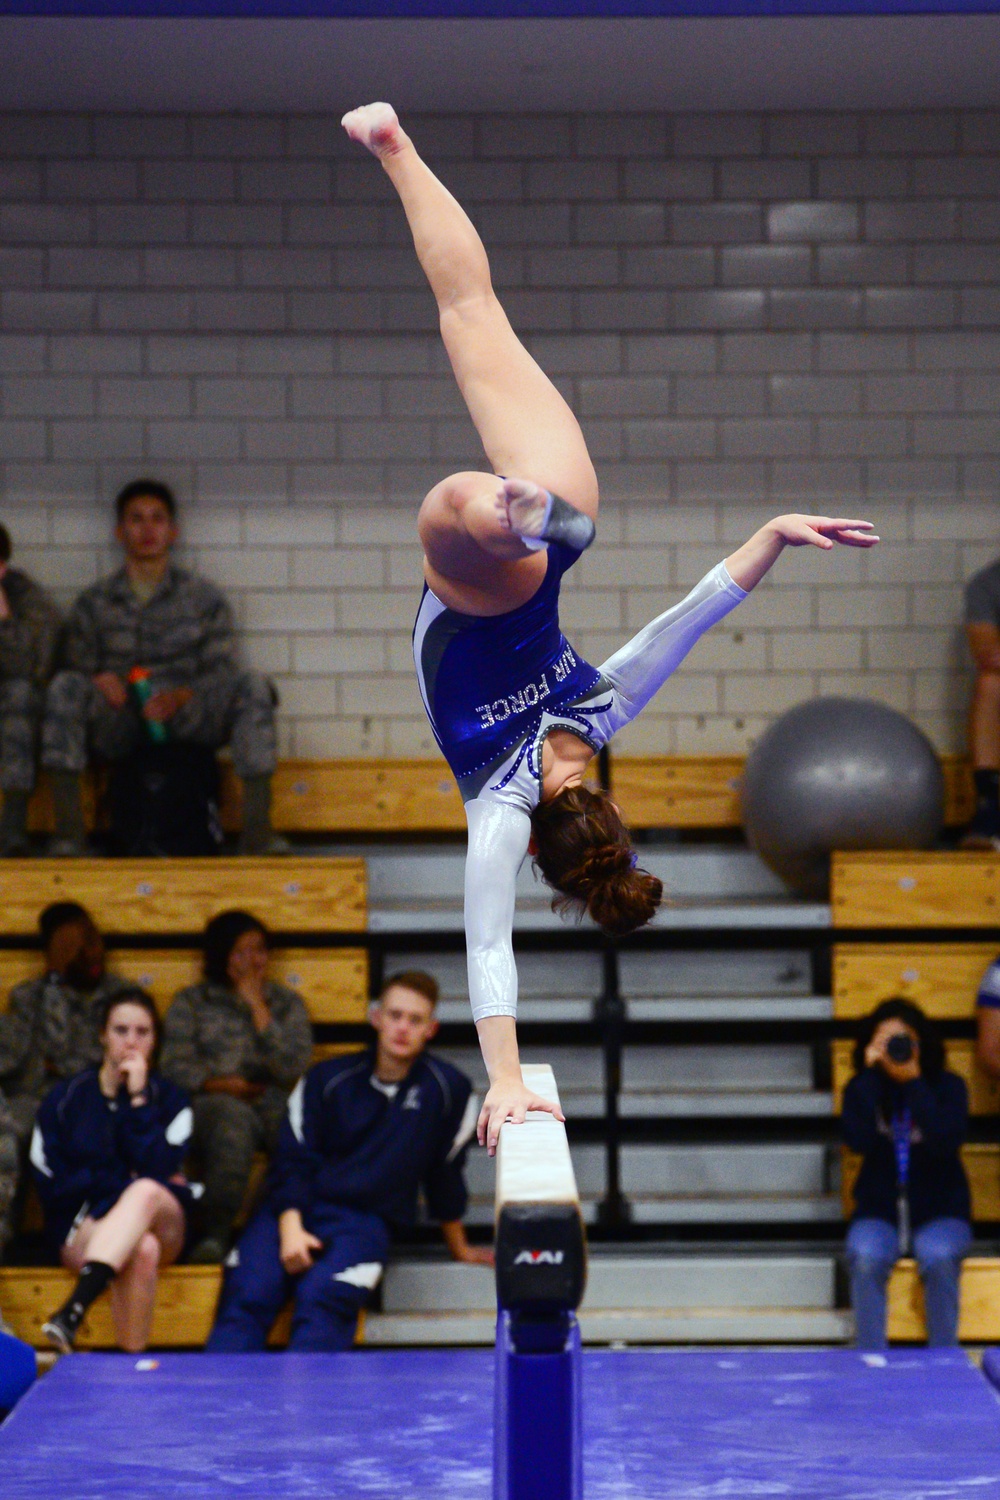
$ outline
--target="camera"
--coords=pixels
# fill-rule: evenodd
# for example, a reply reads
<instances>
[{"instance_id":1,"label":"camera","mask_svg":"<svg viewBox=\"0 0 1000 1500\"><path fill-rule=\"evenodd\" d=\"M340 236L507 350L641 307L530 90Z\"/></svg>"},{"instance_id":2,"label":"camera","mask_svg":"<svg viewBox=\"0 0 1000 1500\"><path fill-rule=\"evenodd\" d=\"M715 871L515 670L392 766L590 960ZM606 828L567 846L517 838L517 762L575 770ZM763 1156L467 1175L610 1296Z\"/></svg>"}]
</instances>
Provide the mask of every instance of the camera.
<instances>
[{"instance_id":1,"label":"camera","mask_svg":"<svg viewBox=\"0 0 1000 1500\"><path fill-rule=\"evenodd\" d=\"M914 1046L912 1038L908 1035L903 1033L894 1033L885 1044L885 1052L889 1059L898 1064L904 1064L912 1060L914 1053Z\"/></svg>"}]
</instances>

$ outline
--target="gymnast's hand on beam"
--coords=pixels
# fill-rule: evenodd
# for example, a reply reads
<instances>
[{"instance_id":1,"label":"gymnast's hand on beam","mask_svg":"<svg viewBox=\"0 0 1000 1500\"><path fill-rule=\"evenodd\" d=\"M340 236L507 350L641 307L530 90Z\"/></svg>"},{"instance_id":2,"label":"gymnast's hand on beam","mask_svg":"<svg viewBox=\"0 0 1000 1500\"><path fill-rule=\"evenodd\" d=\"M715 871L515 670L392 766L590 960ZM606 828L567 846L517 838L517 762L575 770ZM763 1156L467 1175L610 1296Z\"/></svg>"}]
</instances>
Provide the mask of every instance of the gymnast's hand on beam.
<instances>
[{"instance_id":1,"label":"gymnast's hand on beam","mask_svg":"<svg viewBox=\"0 0 1000 1500\"><path fill-rule=\"evenodd\" d=\"M552 1114L559 1122L565 1122L565 1117L560 1108L527 1088L520 1076L496 1078L486 1095L478 1121L477 1134L480 1145L486 1145L489 1156L495 1155L501 1126L508 1121L517 1124L524 1123L527 1111L542 1111Z\"/></svg>"}]
</instances>

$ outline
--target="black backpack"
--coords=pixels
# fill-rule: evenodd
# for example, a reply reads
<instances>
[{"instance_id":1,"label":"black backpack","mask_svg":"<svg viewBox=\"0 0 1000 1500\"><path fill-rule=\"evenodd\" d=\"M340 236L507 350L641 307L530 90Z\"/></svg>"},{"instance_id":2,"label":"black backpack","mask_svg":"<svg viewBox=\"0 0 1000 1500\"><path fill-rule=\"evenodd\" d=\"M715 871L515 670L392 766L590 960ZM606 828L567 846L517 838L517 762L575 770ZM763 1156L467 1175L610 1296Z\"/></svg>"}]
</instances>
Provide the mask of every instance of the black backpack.
<instances>
[{"instance_id":1,"label":"black backpack","mask_svg":"<svg viewBox=\"0 0 1000 1500\"><path fill-rule=\"evenodd\" d=\"M223 838L219 815L220 775L215 753L206 747L179 743L146 743L130 756L111 767L108 786L109 840L113 853L124 856L201 856L219 853Z\"/></svg>"}]
</instances>

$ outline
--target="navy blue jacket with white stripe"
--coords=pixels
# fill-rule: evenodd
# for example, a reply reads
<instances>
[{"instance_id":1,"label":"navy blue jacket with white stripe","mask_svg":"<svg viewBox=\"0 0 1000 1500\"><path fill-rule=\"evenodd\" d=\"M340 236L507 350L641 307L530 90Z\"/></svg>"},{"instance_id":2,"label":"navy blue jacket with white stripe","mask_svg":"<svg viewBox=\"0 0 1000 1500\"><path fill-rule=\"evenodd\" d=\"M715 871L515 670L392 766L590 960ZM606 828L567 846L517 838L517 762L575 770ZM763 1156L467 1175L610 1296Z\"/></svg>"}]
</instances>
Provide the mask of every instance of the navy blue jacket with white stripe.
<instances>
[{"instance_id":1,"label":"navy blue jacket with white stripe","mask_svg":"<svg viewBox=\"0 0 1000 1500\"><path fill-rule=\"evenodd\" d=\"M145 1105L132 1105L124 1085L113 1100L101 1093L98 1068L91 1068L58 1083L45 1098L39 1110L31 1144L30 1158L45 1217L46 1234L55 1245L62 1245L75 1222L86 1216L101 1218L135 1177L153 1178L171 1189L185 1207L190 1204L190 1190L168 1180L179 1172L190 1143L193 1121L188 1095L174 1083L154 1071L148 1076Z\"/></svg>"},{"instance_id":2,"label":"navy blue jacket with white stripe","mask_svg":"<svg viewBox=\"0 0 1000 1500\"><path fill-rule=\"evenodd\" d=\"M345 1055L313 1065L293 1091L272 1162L269 1203L276 1215L292 1207L299 1210L307 1227L313 1215L321 1219L324 1206L350 1207L377 1215L394 1229L412 1226L417 1216L418 1190L422 1185L429 1214L443 1223L461 1218L468 1203L463 1171L465 1151L475 1125L476 1109L469 1079L451 1064L422 1052L392 1096L374 1079L375 1047L362 1053Z\"/></svg>"}]
</instances>

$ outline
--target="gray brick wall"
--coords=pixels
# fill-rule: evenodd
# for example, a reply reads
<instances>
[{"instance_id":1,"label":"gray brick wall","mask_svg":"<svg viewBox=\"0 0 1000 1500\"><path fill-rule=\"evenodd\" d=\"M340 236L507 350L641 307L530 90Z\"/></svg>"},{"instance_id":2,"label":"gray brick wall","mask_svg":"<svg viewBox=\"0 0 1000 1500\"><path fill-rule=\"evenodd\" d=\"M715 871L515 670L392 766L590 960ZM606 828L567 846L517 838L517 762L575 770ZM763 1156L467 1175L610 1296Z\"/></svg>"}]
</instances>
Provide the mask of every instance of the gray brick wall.
<instances>
[{"instance_id":1,"label":"gray brick wall","mask_svg":"<svg viewBox=\"0 0 1000 1500\"><path fill-rule=\"evenodd\" d=\"M701 645L641 721L622 737L622 749L680 753L741 751L776 712L813 693L852 692L876 697L912 715L943 749L961 749L968 680L961 630L961 581L1000 550L996 468L1000 441L1000 112L923 114L461 117L411 119L414 137L481 226L510 315L579 413L599 465L604 498L599 544L567 580L563 616L579 648L599 660L765 518L781 509L858 510L876 520L886 543L872 556L789 553L751 601ZM437 341L434 313L385 178L325 117L150 117L0 116L0 494L19 557L64 599L114 562L107 503L122 481L147 471L175 483L183 502L186 557L229 590L244 630L246 658L273 673L282 690L284 752L305 755L431 753L409 665L408 637L420 580L413 518L422 493L448 470L482 462Z\"/></svg>"}]
</instances>

